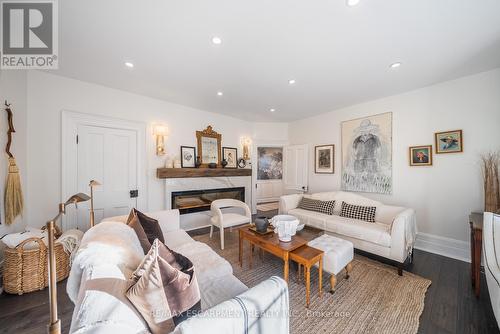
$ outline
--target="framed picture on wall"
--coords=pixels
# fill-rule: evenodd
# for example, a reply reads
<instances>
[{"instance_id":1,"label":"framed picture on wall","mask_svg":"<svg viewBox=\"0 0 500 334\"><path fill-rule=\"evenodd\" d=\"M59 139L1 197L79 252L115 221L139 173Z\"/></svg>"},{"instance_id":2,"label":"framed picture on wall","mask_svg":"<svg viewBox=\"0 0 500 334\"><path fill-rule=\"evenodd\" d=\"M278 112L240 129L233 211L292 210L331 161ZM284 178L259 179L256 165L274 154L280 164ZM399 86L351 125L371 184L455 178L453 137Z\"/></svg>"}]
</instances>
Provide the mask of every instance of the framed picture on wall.
<instances>
[{"instance_id":1,"label":"framed picture on wall","mask_svg":"<svg viewBox=\"0 0 500 334\"><path fill-rule=\"evenodd\" d=\"M432 145L428 145L426 146L417 146L411 147L409 148L409 152L410 166L431 166L432 164Z\"/></svg>"},{"instance_id":2,"label":"framed picture on wall","mask_svg":"<svg viewBox=\"0 0 500 334\"><path fill-rule=\"evenodd\" d=\"M315 147L315 173L322 174L334 174L334 145L322 145Z\"/></svg>"},{"instance_id":3,"label":"framed picture on wall","mask_svg":"<svg viewBox=\"0 0 500 334\"><path fill-rule=\"evenodd\" d=\"M283 172L283 147L258 147L257 150L258 159L257 162L257 180L282 180Z\"/></svg>"},{"instance_id":4,"label":"framed picture on wall","mask_svg":"<svg viewBox=\"0 0 500 334\"><path fill-rule=\"evenodd\" d=\"M195 166L196 156L196 152L195 147L183 146L181 146L181 167L184 168L194 168Z\"/></svg>"},{"instance_id":5,"label":"framed picture on wall","mask_svg":"<svg viewBox=\"0 0 500 334\"><path fill-rule=\"evenodd\" d=\"M237 152L237 148L226 147L222 147L222 157L225 161L226 159L227 164L225 168L237 168L238 166Z\"/></svg>"},{"instance_id":6,"label":"framed picture on wall","mask_svg":"<svg viewBox=\"0 0 500 334\"><path fill-rule=\"evenodd\" d=\"M382 194L392 194L393 181L392 174L392 112L379 114L341 122L341 145L342 151L341 155L342 159L341 182L341 189L345 191L377 193Z\"/></svg>"},{"instance_id":7,"label":"framed picture on wall","mask_svg":"<svg viewBox=\"0 0 500 334\"><path fill-rule=\"evenodd\" d=\"M435 133L436 154L451 153L458 153L463 152L463 147L462 130L454 130L452 131L448 131Z\"/></svg>"}]
</instances>

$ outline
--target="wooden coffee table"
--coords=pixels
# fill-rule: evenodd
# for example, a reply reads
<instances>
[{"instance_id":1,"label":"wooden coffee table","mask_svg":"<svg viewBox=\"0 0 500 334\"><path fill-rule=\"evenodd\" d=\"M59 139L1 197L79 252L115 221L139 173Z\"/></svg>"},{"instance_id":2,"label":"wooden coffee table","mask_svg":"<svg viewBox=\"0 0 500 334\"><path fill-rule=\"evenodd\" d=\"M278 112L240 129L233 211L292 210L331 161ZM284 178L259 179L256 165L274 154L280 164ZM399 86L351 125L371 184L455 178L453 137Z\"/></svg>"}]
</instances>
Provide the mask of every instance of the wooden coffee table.
<instances>
[{"instance_id":1,"label":"wooden coffee table","mask_svg":"<svg viewBox=\"0 0 500 334\"><path fill-rule=\"evenodd\" d=\"M253 246L256 246L263 250L280 258L284 261L284 279L288 284L289 268L289 262L290 252L291 252L307 244L307 240L295 235L290 242L280 242L277 234L273 233L262 235L249 230L249 225L239 228L239 258L240 266L243 266L243 243L245 240L249 242L251 246L249 261L250 267L252 266Z\"/></svg>"}]
</instances>

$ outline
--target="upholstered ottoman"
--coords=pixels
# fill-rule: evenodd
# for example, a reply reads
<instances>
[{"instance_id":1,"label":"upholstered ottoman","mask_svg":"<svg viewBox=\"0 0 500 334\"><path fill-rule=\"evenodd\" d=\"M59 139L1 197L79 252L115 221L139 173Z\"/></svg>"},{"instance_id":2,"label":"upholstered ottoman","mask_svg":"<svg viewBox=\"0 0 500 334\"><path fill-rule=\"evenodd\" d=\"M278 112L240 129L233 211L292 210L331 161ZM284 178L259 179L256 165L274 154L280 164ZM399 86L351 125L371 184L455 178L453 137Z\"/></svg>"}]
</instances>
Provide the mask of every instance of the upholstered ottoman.
<instances>
[{"instance_id":1,"label":"upholstered ottoman","mask_svg":"<svg viewBox=\"0 0 500 334\"><path fill-rule=\"evenodd\" d=\"M324 251L323 262L323 270L331 275L330 277L331 289L331 293L335 292L335 287L337 280L336 276L345 268L346 272L345 278L348 279L352 268L351 262L352 262L354 255L354 249L353 244L349 241L325 234L307 243L310 246Z\"/></svg>"}]
</instances>

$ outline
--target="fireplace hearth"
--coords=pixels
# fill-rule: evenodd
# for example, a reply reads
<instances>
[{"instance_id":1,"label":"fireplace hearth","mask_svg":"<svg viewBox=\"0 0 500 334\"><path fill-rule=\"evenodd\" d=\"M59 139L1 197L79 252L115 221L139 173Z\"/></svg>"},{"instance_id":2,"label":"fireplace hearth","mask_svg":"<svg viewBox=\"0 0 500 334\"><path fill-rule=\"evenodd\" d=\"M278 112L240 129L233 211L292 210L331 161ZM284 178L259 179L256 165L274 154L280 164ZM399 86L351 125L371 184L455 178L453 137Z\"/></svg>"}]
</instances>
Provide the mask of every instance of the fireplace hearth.
<instances>
[{"instance_id":1,"label":"fireplace hearth","mask_svg":"<svg viewBox=\"0 0 500 334\"><path fill-rule=\"evenodd\" d=\"M245 187L235 187L233 188L209 189L202 190L176 191L171 193L171 209L179 209L181 215L185 214L211 210L209 209L212 201L219 199L234 199L245 202Z\"/></svg>"}]
</instances>

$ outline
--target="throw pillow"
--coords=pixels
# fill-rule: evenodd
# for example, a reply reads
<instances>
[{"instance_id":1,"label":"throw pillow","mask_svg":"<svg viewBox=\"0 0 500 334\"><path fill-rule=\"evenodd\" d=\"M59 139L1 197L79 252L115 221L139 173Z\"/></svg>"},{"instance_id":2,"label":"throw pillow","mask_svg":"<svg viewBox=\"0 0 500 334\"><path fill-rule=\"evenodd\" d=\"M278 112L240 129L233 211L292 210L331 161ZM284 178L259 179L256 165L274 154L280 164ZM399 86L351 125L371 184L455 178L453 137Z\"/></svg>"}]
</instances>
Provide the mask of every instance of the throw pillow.
<instances>
[{"instance_id":1,"label":"throw pillow","mask_svg":"<svg viewBox=\"0 0 500 334\"><path fill-rule=\"evenodd\" d=\"M333 215L334 205L335 207L335 202L334 200L330 201L324 201L303 197L300 202L298 207L305 210L313 211L323 213L330 215Z\"/></svg>"},{"instance_id":2,"label":"throw pillow","mask_svg":"<svg viewBox=\"0 0 500 334\"><path fill-rule=\"evenodd\" d=\"M157 220L146 215L134 208L133 210L136 216L137 215L151 245L155 239L159 239L163 243L165 243L163 233Z\"/></svg>"},{"instance_id":3,"label":"throw pillow","mask_svg":"<svg viewBox=\"0 0 500 334\"><path fill-rule=\"evenodd\" d=\"M361 220L374 223L375 221L376 207L355 205L349 204L342 201L341 212L340 216L350 218Z\"/></svg>"},{"instance_id":4,"label":"throw pillow","mask_svg":"<svg viewBox=\"0 0 500 334\"><path fill-rule=\"evenodd\" d=\"M131 216L130 214L127 221L127 225L132 228L135 232L139 240L141 246L144 252L144 255L148 253L151 247L151 243L148 239L146 234L139 220L138 216L134 214L131 211Z\"/></svg>"},{"instance_id":5,"label":"throw pillow","mask_svg":"<svg viewBox=\"0 0 500 334\"><path fill-rule=\"evenodd\" d=\"M170 328L170 318L177 317L183 319L190 309L200 310L200 293L193 265L188 259L172 251L157 239L156 239L145 257L132 276L132 284L126 292L126 296L143 317L153 334L164 333ZM181 259L181 263L177 262L177 258Z\"/></svg>"}]
</instances>

